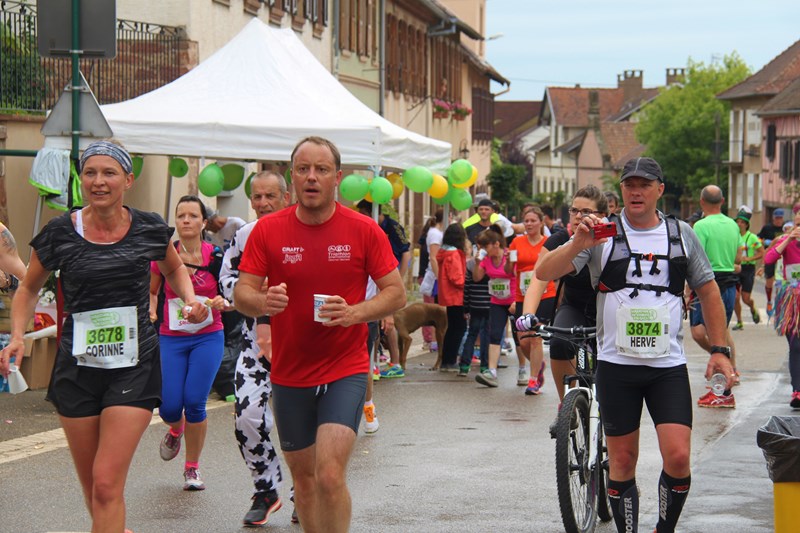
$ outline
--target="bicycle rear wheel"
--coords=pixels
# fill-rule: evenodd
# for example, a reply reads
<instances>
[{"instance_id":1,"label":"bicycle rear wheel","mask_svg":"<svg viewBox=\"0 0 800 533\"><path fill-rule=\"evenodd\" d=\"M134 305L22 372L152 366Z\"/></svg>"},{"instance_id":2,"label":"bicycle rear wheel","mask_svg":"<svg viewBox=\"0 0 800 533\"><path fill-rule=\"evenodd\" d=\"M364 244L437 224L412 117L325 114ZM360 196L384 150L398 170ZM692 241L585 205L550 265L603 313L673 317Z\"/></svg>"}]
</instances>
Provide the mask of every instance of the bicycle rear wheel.
<instances>
[{"instance_id":1,"label":"bicycle rear wheel","mask_svg":"<svg viewBox=\"0 0 800 533\"><path fill-rule=\"evenodd\" d=\"M611 504L608 498L608 481L609 477L607 449L605 441L605 437L601 420L598 428L596 445L598 452L598 456L596 468L598 469L597 512L598 517L601 521L606 522L610 521L613 517L611 508Z\"/></svg>"},{"instance_id":2,"label":"bicycle rear wheel","mask_svg":"<svg viewBox=\"0 0 800 533\"><path fill-rule=\"evenodd\" d=\"M564 528L567 533L590 533L594 531L597 518L597 510L596 506L599 471L589 466L589 405L586 397L580 390L572 390L564 397L558 417L556 432L556 476L559 502Z\"/></svg>"}]
</instances>

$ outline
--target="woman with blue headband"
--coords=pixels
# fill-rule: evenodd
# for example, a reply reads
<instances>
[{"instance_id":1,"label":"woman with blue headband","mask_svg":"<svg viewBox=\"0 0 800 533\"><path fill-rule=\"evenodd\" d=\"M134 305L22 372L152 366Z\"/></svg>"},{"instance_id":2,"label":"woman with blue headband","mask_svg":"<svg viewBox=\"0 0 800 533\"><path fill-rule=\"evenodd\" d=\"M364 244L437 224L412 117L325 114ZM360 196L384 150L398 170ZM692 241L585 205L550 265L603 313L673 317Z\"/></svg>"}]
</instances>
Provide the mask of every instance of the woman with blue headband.
<instances>
[{"instance_id":1,"label":"woman with blue headband","mask_svg":"<svg viewBox=\"0 0 800 533\"><path fill-rule=\"evenodd\" d=\"M159 215L124 206L124 194L134 183L130 154L121 146L113 141L92 142L80 160L81 191L86 205L54 219L33 239L29 269L13 301L11 341L0 359L0 373L8 375L8 358L15 356L18 365L24 354L23 336L25 325L33 314L39 291L51 271L59 270L65 315L47 398L55 405L69 445L93 524L92 531L123 532L125 525L124 488L130 463L139 441L152 418L153 409L160 404L161 380L158 336L149 319L150 261L156 261L162 273L186 304L184 314L192 323L206 319L208 308L197 301L187 271L170 240L172 231Z\"/></svg>"}]
</instances>

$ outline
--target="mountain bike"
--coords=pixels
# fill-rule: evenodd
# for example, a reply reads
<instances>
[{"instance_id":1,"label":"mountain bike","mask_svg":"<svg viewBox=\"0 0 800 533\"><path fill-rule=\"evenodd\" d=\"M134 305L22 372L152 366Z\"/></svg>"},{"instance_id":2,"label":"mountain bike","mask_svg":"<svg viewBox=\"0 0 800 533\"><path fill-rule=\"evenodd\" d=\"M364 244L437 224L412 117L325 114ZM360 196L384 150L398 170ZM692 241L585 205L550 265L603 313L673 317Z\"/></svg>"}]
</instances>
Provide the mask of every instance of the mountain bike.
<instances>
[{"instance_id":1,"label":"mountain bike","mask_svg":"<svg viewBox=\"0 0 800 533\"><path fill-rule=\"evenodd\" d=\"M540 325L533 330L546 341L555 337L571 343L577 348L575 373L564 377L565 394L559 410L555 427L556 453L556 476L558 496L563 525L567 533L590 533L594 531L598 518L602 521L609 521L612 517L607 489L608 479L608 462L603 430L595 386L596 357L594 340L596 336L596 328L579 326L568 328Z\"/></svg>"}]
</instances>

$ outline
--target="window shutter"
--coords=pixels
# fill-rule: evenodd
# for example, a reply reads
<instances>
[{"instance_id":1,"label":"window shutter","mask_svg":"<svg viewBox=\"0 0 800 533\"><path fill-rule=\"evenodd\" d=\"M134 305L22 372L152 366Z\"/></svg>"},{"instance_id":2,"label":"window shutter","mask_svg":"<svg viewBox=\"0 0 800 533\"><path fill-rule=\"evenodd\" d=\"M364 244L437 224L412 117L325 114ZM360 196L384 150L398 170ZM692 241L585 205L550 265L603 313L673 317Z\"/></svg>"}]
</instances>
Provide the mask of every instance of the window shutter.
<instances>
[{"instance_id":1,"label":"window shutter","mask_svg":"<svg viewBox=\"0 0 800 533\"><path fill-rule=\"evenodd\" d=\"M775 157L776 153L776 128L775 124L769 124L767 128L766 145L766 155L768 160L773 161Z\"/></svg>"},{"instance_id":2,"label":"window shutter","mask_svg":"<svg viewBox=\"0 0 800 533\"><path fill-rule=\"evenodd\" d=\"M789 142L784 141L779 144L779 175L783 180L788 181L790 178L790 168L791 146Z\"/></svg>"},{"instance_id":3,"label":"window shutter","mask_svg":"<svg viewBox=\"0 0 800 533\"><path fill-rule=\"evenodd\" d=\"M794 144L793 170L793 179L800 180L800 141L795 141Z\"/></svg>"}]
</instances>

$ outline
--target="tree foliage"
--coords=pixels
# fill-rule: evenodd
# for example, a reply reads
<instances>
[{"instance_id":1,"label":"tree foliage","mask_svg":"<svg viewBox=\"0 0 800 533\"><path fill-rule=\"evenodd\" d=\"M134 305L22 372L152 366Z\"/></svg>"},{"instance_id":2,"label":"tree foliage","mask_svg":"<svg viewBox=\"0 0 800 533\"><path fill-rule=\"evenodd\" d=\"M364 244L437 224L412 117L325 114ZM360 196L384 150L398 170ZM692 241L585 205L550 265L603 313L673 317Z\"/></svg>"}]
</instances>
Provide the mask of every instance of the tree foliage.
<instances>
[{"instance_id":1,"label":"tree foliage","mask_svg":"<svg viewBox=\"0 0 800 533\"><path fill-rule=\"evenodd\" d=\"M636 132L638 140L647 146L646 154L658 161L663 169L668 190L679 195L683 193L696 197L703 186L715 182L715 170L719 170L721 177L724 172L721 162L727 159L729 120L729 103L716 98L717 94L742 81L750 75L750 69L734 51L722 59L709 65L689 59L684 83L664 88L656 99L640 113ZM715 149L716 128L720 142ZM720 177L720 182L727 182Z\"/></svg>"},{"instance_id":2,"label":"tree foliage","mask_svg":"<svg viewBox=\"0 0 800 533\"><path fill-rule=\"evenodd\" d=\"M31 17L27 17L27 29L20 35L13 33L8 25L0 23L0 77L3 81L0 96L0 109L16 111L21 110L41 110L46 93L44 71L41 65L35 39L32 32L33 22Z\"/></svg>"},{"instance_id":3,"label":"tree foliage","mask_svg":"<svg viewBox=\"0 0 800 533\"><path fill-rule=\"evenodd\" d=\"M521 183L525 176L526 170L524 166L505 163L494 166L488 175L487 180L491 189L491 195L492 199L500 203L505 212L514 211L524 198L519 188Z\"/></svg>"}]
</instances>

